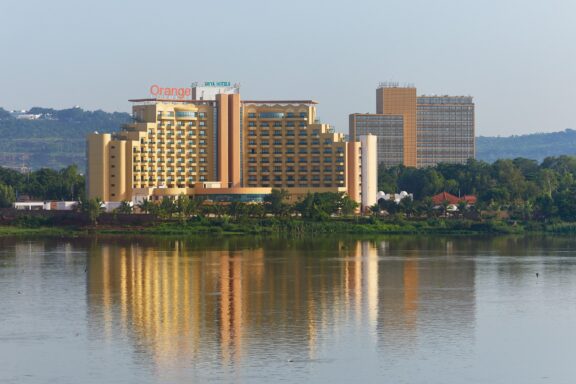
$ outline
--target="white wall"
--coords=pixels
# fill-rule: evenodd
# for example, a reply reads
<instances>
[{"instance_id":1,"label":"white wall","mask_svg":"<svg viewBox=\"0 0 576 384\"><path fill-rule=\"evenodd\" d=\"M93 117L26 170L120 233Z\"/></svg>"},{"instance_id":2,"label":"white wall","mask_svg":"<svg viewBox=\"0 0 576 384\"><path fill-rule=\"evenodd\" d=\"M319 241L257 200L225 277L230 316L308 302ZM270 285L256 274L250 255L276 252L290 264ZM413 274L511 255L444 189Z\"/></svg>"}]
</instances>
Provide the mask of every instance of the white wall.
<instances>
[{"instance_id":1,"label":"white wall","mask_svg":"<svg viewBox=\"0 0 576 384\"><path fill-rule=\"evenodd\" d=\"M377 136L370 134L368 135L358 136L361 143L361 152L362 156L361 163L361 193L362 211L370 207L377 203L378 184L377 177L378 170L377 149Z\"/></svg>"}]
</instances>

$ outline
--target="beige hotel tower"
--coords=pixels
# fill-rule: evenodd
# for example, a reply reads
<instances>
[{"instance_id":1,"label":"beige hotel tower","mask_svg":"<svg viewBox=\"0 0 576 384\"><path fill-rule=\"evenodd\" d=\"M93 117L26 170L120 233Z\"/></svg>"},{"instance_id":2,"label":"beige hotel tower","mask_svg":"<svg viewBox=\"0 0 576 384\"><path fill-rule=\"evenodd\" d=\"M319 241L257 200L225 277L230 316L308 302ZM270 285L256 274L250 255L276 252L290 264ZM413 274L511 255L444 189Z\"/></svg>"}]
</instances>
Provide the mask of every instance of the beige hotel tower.
<instances>
[{"instance_id":1,"label":"beige hotel tower","mask_svg":"<svg viewBox=\"0 0 576 384\"><path fill-rule=\"evenodd\" d=\"M173 88L151 87L152 98L130 100L133 104L133 122L122 127L120 132L113 134L90 133L87 144L88 166L88 197L111 201L132 201L136 203L146 198L157 200L164 196L175 197L183 194L218 201L259 201L274 188L287 189L294 200L310 192L344 192L360 203L371 205L376 202L376 156L366 156L371 148L375 150L376 137L372 136L347 143L342 133L335 133L330 126L319 122L316 115L316 102L309 100L241 100L239 87L226 83L206 83L189 88Z\"/></svg>"}]
</instances>

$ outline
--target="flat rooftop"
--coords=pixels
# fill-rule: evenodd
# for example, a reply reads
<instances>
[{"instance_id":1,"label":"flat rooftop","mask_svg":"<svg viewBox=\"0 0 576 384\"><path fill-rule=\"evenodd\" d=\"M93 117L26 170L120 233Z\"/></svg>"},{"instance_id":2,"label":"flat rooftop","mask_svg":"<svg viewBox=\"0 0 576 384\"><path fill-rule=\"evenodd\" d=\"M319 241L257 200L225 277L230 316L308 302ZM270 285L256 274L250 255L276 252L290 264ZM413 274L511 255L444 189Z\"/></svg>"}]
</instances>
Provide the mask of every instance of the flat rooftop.
<instances>
[{"instance_id":1,"label":"flat rooftop","mask_svg":"<svg viewBox=\"0 0 576 384\"><path fill-rule=\"evenodd\" d=\"M128 101L132 103L137 103L152 104L157 102L180 103L200 104L205 103L214 103L216 100L203 100L181 99L157 98L142 98L140 99L129 99ZM319 103L313 100L241 100L241 103L246 104L259 104L263 105L280 104L295 104L299 105L303 104L310 105L315 105Z\"/></svg>"}]
</instances>

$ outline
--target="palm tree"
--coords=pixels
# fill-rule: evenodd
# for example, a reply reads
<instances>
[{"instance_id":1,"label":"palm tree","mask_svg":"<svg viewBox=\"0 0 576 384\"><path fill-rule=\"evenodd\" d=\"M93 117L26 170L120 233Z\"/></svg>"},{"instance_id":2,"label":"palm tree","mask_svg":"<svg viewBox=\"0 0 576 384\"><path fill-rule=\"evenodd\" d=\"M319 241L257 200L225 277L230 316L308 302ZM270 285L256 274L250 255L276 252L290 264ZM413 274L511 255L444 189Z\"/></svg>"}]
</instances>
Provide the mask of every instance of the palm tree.
<instances>
[{"instance_id":1,"label":"palm tree","mask_svg":"<svg viewBox=\"0 0 576 384\"><path fill-rule=\"evenodd\" d=\"M155 204L148 199L144 199L144 200L136 206L143 212L147 214L152 212L154 208Z\"/></svg>"},{"instance_id":2,"label":"palm tree","mask_svg":"<svg viewBox=\"0 0 576 384\"><path fill-rule=\"evenodd\" d=\"M115 209L115 212L123 214L128 214L132 213L132 205L127 201L122 201L119 207Z\"/></svg>"}]
</instances>

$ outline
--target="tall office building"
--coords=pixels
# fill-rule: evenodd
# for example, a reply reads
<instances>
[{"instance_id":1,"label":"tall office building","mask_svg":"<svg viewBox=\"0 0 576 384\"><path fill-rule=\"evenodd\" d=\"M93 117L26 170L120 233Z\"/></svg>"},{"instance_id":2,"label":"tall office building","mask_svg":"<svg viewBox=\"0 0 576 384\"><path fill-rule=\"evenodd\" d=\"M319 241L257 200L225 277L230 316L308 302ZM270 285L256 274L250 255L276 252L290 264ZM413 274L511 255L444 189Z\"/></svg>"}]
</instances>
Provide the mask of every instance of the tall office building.
<instances>
[{"instance_id":1,"label":"tall office building","mask_svg":"<svg viewBox=\"0 0 576 384\"><path fill-rule=\"evenodd\" d=\"M218 90L191 88L151 88L153 95L173 96L178 98L153 98L132 100L134 122L126 125L116 134L91 134L88 138L88 194L90 198L98 197L106 201L139 201L145 198L159 199L165 196L194 195L222 201L259 201L274 188L286 188L295 199L309 192L348 192L361 191L361 172L368 172L369 165L362 165L359 158L348 162L348 153L358 155L362 145L355 142L351 153L343 134L334 132L331 126L317 122L315 101L309 100L241 100L237 87L217 84ZM374 190L365 193L376 196L377 191L374 185ZM357 201L362 202L358 193L354 192ZM202 95L202 100L193 99Z\"/></svg>"},{"instance_id":2,"label":"tall office building","mask_svg":"<svg viewBox=\"0 0 576 384\"><path fill-rule=\"evenodd\" d=\"M471 96L419 96L417 108L417 164L421 167L432 166L439 163L465 163L469 159L475 157L475 139L474 104Z\"/></svg>"},{"instance_id":3,"label":"tall office building","mask_svg":"<svg viewBox=\"0 0 576 384\"><path fill-rule=\"evenodd\" d=\"M378 162L388 166L402 164L406 166L426 167L442 163L464 163L470 158L475 158L475 139L474 106L471 96L417 96L415 86L402 87L394 83L382 83L376 91L376 114L350 114L349 132L351 140L357 140L359 135L371 133L378 137Z\"/></svg>"},{"instance_id":4,"label":"tall office building","mask_svg":"<svg viewBox=\"0 0 576 384\"><path fill-rule=\"evenodd\" d=\"M395 84L391 83L382 83L376 91L376 113L380 115L390 115L401 116L403 120L403 164L407 166L417 166L417 156L416 152L417 134L417 103L416 88L412 87L399 87Z\"/></svg>"},{"instance_id":5,"label":"tall office building","mask_svg":"<svg viewBox=\"0 0 576 384\"><path fill-rule=\"evenodd\" d=\"M351 138L360 139L361 136L370 134L374 135L378 138L377 146L378 162L383 164L387 167L403 164L405 163L404 154L404 119L402 115L366 114L352 114L349 118L350 130L349 134Z\"/></svg>"}]
</instances>

